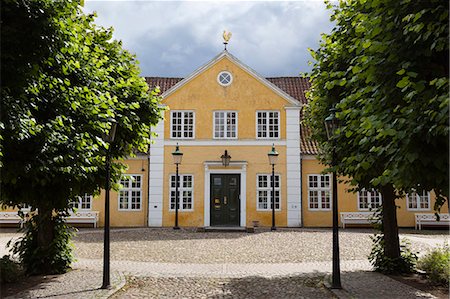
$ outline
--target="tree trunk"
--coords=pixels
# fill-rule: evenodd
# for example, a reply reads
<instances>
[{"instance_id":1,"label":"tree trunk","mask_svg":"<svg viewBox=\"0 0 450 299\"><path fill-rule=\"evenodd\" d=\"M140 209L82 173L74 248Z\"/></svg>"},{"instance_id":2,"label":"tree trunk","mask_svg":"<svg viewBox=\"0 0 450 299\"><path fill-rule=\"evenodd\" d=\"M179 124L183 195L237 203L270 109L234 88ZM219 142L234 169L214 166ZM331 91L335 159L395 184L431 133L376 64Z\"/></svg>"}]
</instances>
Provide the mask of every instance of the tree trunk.
<instances>
[{"instance_id":1,"label":"tree trunk","mask_svg":"<svg viewBox=\"0 0 450 299\"><path fill-rule=\"evenodd\" d=\"M54 238L54 226L55 224L52 218L53 211L52 207L47 205L43 205L38 208L37 220L37 245L39 250L42 254L42 257L47 257L53 254L49 252L51 244ZM49 263L42 263L42 267L40 272L43 274L52 274L52 265Z\"/></svg>"},{"instance_id":2,"label":"tree trunk","mask_svg":"<svg viewBox=\"0 0 450 299\"><path fill-rule=\"evenodd\" d=\"M397 259L400 258L400 245L398 231L397 219L395 199L396 199L395 191L393 186L385 186L380 190L382 194L383 218L383 229L385 245L384 252L386 257L393 259Z\"/></svg>"}]
</instances>

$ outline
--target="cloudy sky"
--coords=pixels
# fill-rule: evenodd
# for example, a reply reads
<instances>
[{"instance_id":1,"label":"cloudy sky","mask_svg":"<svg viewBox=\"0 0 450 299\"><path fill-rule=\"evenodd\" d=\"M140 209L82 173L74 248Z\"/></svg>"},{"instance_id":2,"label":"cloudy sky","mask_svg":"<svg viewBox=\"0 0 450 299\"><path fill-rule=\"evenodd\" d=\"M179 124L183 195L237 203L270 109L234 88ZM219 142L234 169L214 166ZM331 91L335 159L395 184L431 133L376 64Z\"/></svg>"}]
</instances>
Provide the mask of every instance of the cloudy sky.
<instances>
[{"instance_id":1,"label":"cloudy sky","mask_svg":"<svg viewBox=\"0 0 450 299\"><path fill-rule=\"evenodd\" d=\"M282 1L131 1L115 1L85 0L84 12L96 11L98 16L96 23L105 27L114 27L114 37L123 41L123 46L131 52L137 55L143 76L185 77L199 67L206 63L223 50L222 33L225 29L233 33L228 47L229 52L263 76L295 76L310 69L308 48L317 48L321 33L331 32L332 24L329 20L330 11L326 10L324 2L311 0L286 2Z\"/></svg>"}]
</instances>

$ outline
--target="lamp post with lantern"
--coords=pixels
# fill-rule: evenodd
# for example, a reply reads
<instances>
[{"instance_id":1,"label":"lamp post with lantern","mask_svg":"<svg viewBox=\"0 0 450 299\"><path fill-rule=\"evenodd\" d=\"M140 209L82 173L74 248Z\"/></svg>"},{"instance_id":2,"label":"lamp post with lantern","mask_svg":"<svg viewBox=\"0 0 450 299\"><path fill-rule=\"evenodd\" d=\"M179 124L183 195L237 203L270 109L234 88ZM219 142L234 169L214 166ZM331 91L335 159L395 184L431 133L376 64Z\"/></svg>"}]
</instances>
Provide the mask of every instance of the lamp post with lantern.
<instances>
[{"instance_id":1,"label":"lamp post with lantern","mask_svg":"<svg viewBox=\"0 0 450 299\"><path fill-rule=\"evenodd\" d=\"M274 168L277 162L278 157L278 153L275 149L274 145L273 143L272 149L268 154L269 163L272 167L272 175L271 179L272 183L272 222L271 231L275 231L276 230L275 221L275 175Z\"/></svg>"},{"instance_id":2,"label":"lamp post with lantern","mask_svg":"<svg viewBox=\"0 0 450 299\"><path fill-rule=\"evenodd\" d=\"M178 190L179 186L179 164L180 166L182 160L183 154L179 149L178 143L177 142L176 148L174 152L172 152L173 161L176 166L176 180L175 185L176 183L175 200L175 224L173 228L175 230L179 230L178 221L179 200L179 194Z\"/></svg>"},{"instance_id":3,"label":"lamp post with lantern","mask_svg":"<svg viewBox=\"0 0 450 299\"><path fill-rule=\"evenodd\" d=\"M337 171L333 170L332 177L332 216L333 234L332 269L332 279L331 288L336 289L342 289L340 275L340 268L339 245L339 237L338 232L339 228L338 223L338 210L337 187L337 183L336 172ZM332 166L335 167L337 163L336 158L336 144L335 133L339 126L339 122L336 116L337 108L331 108L329 116L325 118L325 126L327 134L328 140L332 142Z\"/></svg>"},{"instance_id":4,"label":"lamp post with lantern","mask_svg":"<svg viewBox=\"0 0 450 299\"><path fill-rule=\"evenodd\" d=\"M117 122L113 118L108 118L107 121L111 123L111 128L108 134L103 136L103 140L108 143L108 146L106 158L106 175L105 198L105 202L104 237L103 274L103 278L102 289L106 289L110 288L110 187L110 177L111 155L111 148L115 138L117 126Z\"/></svg>"}]
</instances>

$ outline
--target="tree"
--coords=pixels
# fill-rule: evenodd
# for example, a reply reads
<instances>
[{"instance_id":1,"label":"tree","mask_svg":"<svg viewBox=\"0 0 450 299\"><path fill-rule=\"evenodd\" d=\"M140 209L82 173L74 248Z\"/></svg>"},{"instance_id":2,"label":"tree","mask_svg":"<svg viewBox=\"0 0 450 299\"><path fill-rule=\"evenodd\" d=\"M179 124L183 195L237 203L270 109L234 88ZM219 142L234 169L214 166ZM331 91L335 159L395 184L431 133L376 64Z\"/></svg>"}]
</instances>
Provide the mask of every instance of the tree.
<instances>
[{"instance_id":1,"label":"tree","mask_svg":"<svg viewBox=\"0 0 450 299\"><path fill-rule=\"evenodd\" d=\"M59 236L66 233L55 230L64 214L69 208L69 203L84 193L95 194L105 185L105 164L106 154L109 149L113 160L111 172L112 181L118 181L126 166L119 161L133 154L134 149L145 151L150 141L150 127L159 121L157 89L150 92L144 79L139 77L140 72L135 57L122 48L121 42L112 40L112 29L106 29L96 26L93 22L95 15L83 15L77 1L30 0L26 1L8 0L2 4L1 48L2 84L1 120L2 158L1 204L11 206L30 205L39 211L34 222L35 232L31 246L37 250L28 261L28 269L35 273L63 272L71 264L62 262L60 267L56 267L53 259L58 259L53 250ZM111 148L101 138L112 128L108 118L114 118L118 124L115 143Z\"/></svg>"},{"instance_id":2,"label":"tree","mask_svg":"<svg viewBox=\"0 0 450 299\"><path fill-rule=\"evenodd\" d=\"M380 0L374 1L355 0L340 2L335 6L328 4L328 8L334 10L331 19L337 24L330 34L323 35L320 47L311 52L315 62L311 75L312 87L310 92L309 123L313 130L313 136L319 141L323 153L320 158L324 163L331 165L331 146L326 138L323 122L331 107L336 107L341 125L335 136L338 162L334 169L341 175L351 177L350 183L358 189L378 189L383 196L384 255L393 260L399 260L400 254L395 199L412 189L434 190L437 196L436 207L437 211L448 198L449 192L449 128L448 123L449 87L448 1L435 0L425 1L402 0L398 1Z\"/></svg>"}]
</instances>

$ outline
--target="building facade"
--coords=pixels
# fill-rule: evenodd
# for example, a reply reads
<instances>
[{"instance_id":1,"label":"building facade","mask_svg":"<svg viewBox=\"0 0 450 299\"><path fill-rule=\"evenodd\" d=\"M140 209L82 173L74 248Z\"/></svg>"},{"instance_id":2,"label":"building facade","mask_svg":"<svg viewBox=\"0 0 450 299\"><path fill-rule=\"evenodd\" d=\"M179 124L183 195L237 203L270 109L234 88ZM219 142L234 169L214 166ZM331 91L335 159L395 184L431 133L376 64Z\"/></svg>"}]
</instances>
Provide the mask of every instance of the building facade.
<instances>
[{"instance_id":1,"label":"building facade","mask_svg":"<svg viewBox=\"0 0 450 299\"><path fill-rule=\"evenodd\" d=\"M122 188L117 192L111 191L111 226L119 227L136 226L165 227L173 226L175 221L176 171L172 154L178 144L184 158L179 166L179 226L186 227L232 226L243 227L256 225L270 226L272 219L272 190L271 179L272 169L268 159L268 153L274 146L279 155L275 170L275 191L276 227L332 227L331 206L331 175L321 173L326 168L316 160L317 146L309 135L308 129L300 125L302 106L307 103L305 93L310 86L307 78L292 77L264 78L225 50L186 78L146 77L150 89L159 86L162 93L163 119L154 129L155 136L148 156L142 154L124 161L128 166L127 176L121 180ZM398 224L402 227L414 227L416 213L433 213L434 194L427 192L411 192L404 200L398 200ZM339 212L366 212L380 205L382 201L381 195L373 189L352 194L346 184L338 184ZM104 191L96 198L86 195L76 205L79 210L99 212L99 226L104 224ZM231 157L228 165L224 165L222 158L226 153ZM441 212L449 213L446 205Z\"/></svg>"}]
</instances>

